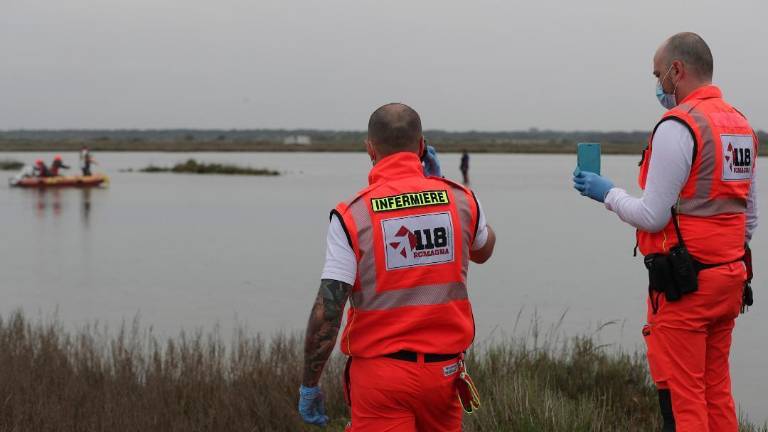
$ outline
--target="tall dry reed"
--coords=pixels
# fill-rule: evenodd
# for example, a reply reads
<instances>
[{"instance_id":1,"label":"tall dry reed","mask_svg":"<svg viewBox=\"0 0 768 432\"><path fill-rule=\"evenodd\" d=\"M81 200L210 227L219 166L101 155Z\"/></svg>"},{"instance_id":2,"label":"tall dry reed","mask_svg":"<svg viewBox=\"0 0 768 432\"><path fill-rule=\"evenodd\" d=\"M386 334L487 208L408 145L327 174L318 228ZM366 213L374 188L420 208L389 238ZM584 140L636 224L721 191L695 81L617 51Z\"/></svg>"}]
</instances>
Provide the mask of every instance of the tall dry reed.
<instances>
[{"instance_id":1,"label":"tall dry reed","mask_svg":"<svg viewBox=\"0 0 768 432\"><path fill-rule=\"evenodd\" d=\"M202 431L310 431L319 429L302 425L295 410L302 366L301 341L298 336L278 335L267 340L241 331L227 344L217 332L184 334L163 343L135 322L113 334L95 325L68 333L57 320L30 322L18 311L6 319L0 319L0 431L68 432L73 431L145 432ZM540 346L514 340L485 346L469 356L469 366L483 394L484 404L478 414L467 418L466 431L652 431L658 422L655 398L641 355L608 352L588 338L576 338L560 343ZM327 397L327 408L334 422L327 430L342 431L347 417L340 382L343 360L335 356L326 371L323 384ZM742 430L752 432L759 430L747 425Z\"/></svg>"}]
</instances>

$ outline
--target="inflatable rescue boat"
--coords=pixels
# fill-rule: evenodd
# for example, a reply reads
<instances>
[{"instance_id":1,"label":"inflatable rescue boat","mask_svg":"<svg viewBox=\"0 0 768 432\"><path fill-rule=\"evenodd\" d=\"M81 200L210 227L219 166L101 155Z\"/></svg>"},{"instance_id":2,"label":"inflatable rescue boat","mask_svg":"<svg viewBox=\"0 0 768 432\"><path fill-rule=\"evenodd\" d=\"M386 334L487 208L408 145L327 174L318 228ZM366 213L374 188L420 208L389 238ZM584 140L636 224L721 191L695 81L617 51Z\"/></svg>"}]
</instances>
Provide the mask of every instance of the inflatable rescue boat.
<instances>
[{"instance_id":1,"label":"inflatable rescue boat","mask_svg":"<svg viewBox=\"0 0 768 432\"><path fill-rule=\"evenodd\" d=\"M101 174L95 174L90 176L68 176L46 177L15 177L10 179L10 185L15 187L32 188L65 187L96 187L108 182L108 176Z\"/></svg>"}]
</instances>

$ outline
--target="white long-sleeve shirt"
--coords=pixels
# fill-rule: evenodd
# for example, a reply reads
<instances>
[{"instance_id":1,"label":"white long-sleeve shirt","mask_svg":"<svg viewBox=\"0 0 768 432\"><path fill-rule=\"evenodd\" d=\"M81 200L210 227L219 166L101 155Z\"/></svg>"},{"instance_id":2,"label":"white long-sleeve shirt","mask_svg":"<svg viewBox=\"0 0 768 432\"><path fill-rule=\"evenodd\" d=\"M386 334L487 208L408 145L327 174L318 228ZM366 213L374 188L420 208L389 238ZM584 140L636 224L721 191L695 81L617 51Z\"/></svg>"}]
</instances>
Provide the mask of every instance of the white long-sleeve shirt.
<instances>
[{"instance_id":1,"label":"white long-sleeve shirt","mask_svg":"<svg viewBox=\"0 0 768 432\"><path fill-rule=\"evenodd\" d=\"M649 232L660 232L671 218L671 207L677 202L680 192L688 179L691 168L694 143L694 139L687 127L675 120L666 120L659 125L653 137L650 165L645 189L641 198L632 197L623 189L615 187L610 190L605 199L606 208L616 213L620 219L636 228ZM757 181L755 165L747 204L746 221L746 240L750 241L758 223L758 213L756 185Z\"/></svg>"}]
</instances>

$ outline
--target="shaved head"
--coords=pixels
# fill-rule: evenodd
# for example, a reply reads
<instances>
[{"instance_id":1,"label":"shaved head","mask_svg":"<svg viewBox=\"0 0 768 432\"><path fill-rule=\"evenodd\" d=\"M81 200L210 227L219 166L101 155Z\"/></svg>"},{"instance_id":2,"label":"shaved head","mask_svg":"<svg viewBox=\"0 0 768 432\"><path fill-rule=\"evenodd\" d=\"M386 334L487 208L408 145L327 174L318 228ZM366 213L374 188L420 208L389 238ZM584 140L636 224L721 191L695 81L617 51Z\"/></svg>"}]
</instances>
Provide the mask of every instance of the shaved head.
<instances>
[{"instance_id":1,"label":"shaved head","mask_svg":"<svg viewBox=\"0 0 768 432\"><path fill-rule=\"evenodd\" d=\"M383 106L374 111L369 120L368 129L368 139L378 152L385 155L403 151L419 151L422 135L422 127L420 118L417 112L407 105L400 103L391 103Z\"/></svg>"},{"instance_id":2,"label":"shaved head","mask_svg":"<svg viewBox=\"0 0 768 432\"><path fill-rule=\"evenodd\" d=\"M689 32L683 32L670 37L659 49L657 54L665 68L669 68L672 62L676 60L682 61L690 71L702 80L711 81L713 74L713 58L710 49L706 43L699 35Z\"/></svg>"}]
</instances>

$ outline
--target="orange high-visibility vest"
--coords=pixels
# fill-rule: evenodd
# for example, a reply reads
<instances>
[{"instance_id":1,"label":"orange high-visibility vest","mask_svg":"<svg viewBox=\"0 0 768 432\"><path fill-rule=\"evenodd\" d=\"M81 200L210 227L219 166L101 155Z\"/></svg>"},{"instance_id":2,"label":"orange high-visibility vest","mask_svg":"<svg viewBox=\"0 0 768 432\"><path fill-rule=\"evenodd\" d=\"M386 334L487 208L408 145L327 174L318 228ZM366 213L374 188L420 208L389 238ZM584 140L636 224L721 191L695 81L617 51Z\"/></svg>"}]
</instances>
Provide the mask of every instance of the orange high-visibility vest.
<instances>
[{"instance_id":1,"label":"orange high-visibility vest","mask_svg":"<svg viewBox=\"0 0 768 432\"><path fill-rule=\"evenodd\" d=\"M342 335L341 348L346 355L371 358L403 350L422 353L451 354L465 351L474 339L474 323L471 306L467 293L467 275L470 247L474 240L478 221L478 204L472 192L462 186L442 178L424 176L421 163L416 153L400 152L389 156L378 162L370 172L369 185L350 200L339 204L334 211L340 218L357 259L357 276L351 295L346 327Z\"/></svg>"},{"instance_id":2,"label":"orange high-visibility vest","mask_svg":"<svg viewBox=\"0 0 768 432\"><path fill-rule=\"evenodd\" d=\"M693 257L706 264L714 264L730 262L740 259L744 253L747 202L757 155L758 142L753 130L744 116L723 100L721 91L716 86L708 85L695 90L677 106L664 114L660 123L668 120L679 121L688 127L694 139L694 156L690 174L680 193L676 208L681 232L686 245ZM637 230L638 246L643 255L658 253L665 254L678 243L673 224L671 220L661 232L653 233ZM653 134L644 153L639 176L639 187L645 188L651 158Z\"/></svg>"}]
</instances>

